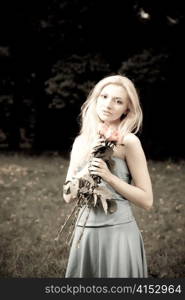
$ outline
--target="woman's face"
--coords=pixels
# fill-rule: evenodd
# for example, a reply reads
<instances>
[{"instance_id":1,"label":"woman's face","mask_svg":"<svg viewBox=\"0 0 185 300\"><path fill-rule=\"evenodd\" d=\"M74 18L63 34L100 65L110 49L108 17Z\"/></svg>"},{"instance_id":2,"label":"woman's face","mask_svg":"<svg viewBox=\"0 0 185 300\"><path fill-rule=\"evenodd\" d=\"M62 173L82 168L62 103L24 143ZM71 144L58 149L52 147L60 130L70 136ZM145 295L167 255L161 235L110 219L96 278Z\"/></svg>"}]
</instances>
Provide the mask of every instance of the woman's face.
<instances>
[{"instance_id":1,"label":"woman's face","mask_svg":"<svg viewBox=\"0 0 185 300\"><path fill-rule=\"evenodd\" d=\"M120 117L127 111L128 105L128 96L126 90L121 86L113 84L109 84L103 88L98 98L97 99L96 111L100 119L105 122L109 123L113 123L116 121L120 120Z\"/></svg>"}]
</instances>

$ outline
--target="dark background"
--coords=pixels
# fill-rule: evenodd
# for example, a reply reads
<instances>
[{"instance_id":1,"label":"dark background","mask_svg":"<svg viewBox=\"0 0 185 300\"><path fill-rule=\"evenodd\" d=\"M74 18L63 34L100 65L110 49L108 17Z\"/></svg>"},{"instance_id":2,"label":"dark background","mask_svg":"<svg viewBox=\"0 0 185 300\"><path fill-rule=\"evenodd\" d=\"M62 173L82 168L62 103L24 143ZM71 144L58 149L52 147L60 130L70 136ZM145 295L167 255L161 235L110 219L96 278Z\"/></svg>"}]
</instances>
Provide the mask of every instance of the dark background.
<instances>
[{"instance_id":1,"label":"dark background","mask_svg":"<svg viewBox=\"0 0 185 300\"><path fill-rule=\"evenodd\" d=\"M171 158L177 160L185 157L185 149L183 145L184 113L183 107L184 97L184 14L183 1L176 0L170 1L127 1L74 0L68 1L54 0L14 2L7 1L0 4L0 152L19 151L34 153L41 153L45 151L55 151L62 152L69 151L74 138L79 129L79 118L80 108L94 84L105 76L116 74L127 75L135 84L139 93L144 114L143 130L140 136L144 149L148 158L161 159Z\"/></svg>"}]
</instances>

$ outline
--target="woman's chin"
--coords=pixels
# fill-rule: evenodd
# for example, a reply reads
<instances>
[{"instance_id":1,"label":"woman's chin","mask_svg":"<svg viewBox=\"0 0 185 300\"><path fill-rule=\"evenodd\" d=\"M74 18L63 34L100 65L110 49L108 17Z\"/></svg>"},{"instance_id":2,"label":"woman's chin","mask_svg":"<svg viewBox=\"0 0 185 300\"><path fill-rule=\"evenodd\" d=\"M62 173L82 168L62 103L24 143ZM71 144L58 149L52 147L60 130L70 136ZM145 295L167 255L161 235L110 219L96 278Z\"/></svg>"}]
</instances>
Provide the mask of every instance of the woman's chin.
<instances>
[{"instance_id":1,"label":"woman's chin","mask_svg":"<svg viewBox=\"0 0 185 300\"><path fill-rule=\"evenodd\" d=\"M99 115L100 120L104 122L110 122L111 120L110 116L103 115Z\"/></svg>"}]
</instances>

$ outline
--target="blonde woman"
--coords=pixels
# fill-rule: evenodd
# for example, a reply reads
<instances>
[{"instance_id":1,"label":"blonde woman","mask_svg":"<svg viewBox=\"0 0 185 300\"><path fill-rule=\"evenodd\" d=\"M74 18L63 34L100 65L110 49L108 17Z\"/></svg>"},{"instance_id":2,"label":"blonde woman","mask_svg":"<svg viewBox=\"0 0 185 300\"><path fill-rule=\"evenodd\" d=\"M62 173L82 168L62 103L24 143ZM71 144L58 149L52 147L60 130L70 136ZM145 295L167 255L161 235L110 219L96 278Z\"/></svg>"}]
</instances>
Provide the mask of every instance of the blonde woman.
<instances>
[{"instance_id":1,"label":"blonde woman","mask_svg":"<svg viewBox=\"0 0 185 300\"><path fill-rule=\"evenodd\" d=\"M73 241L71 247L65 277L86 277L107 278L111 277L118 278L139 278L148 276L147 269L147 265L143 240L135 219L132 213L131 203L147 210L151 209L153 202L153 196L151 183L146 160L139 138L135 135L141 127L142 123L142 113L137 92L133 83L126 77L119 75L107 77L98 82L93 89L81 109L81 129L72 146L71 157L66 179L70 182L87 174L99 176L102 180L102 185L113 194L112 198L116 201L117 208L115 212L106 214L102 209L91 209L85 226L83 235L78 248L76 247L76 243L81 233L83 225L88 213L88 206L80 212L80 216L77 220L75 228ZM94 157L90 160L93 147L101 144L103 138L99 135L102 124L106 126L107 130L104 134L105 138L107 133L114 132L119 138L119 144L114 147L112 158L114 162L114 167L111 171L103 159ZM75 197L64 192L63 197L66 202L74 201Z\"/></svg>"}]
</instances>

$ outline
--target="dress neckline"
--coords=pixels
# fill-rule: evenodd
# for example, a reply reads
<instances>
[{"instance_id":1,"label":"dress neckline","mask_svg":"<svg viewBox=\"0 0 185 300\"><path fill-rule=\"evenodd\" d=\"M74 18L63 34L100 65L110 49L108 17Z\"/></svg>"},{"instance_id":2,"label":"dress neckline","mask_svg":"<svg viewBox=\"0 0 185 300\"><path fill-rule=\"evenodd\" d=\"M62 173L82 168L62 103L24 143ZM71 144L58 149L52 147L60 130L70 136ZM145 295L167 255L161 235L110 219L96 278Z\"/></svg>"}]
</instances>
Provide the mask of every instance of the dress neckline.
<instances>
[{"instance_id":1,"label":"dress neckline","mask_svg":"<svg viewBox=\"0 0 185 300\"><path fill-rule=\"evenodd\" d=\"M128 166L126 160L120 157L116 156L112 156L113 159L117 159L122 161L125 166L126 166L128 170L129 172Z\"/></svg>"},{"instance_id":2,"label":"dress neckline","mask_svg":"<svg viewBox=\"0 0 185 300\"><path fill-rule=\"evenodd\" d=\"M126 160L122 158L117 156L112 156L112 158L120 159L120 160L124 161Z\"/></svg>"}]
</instances>

